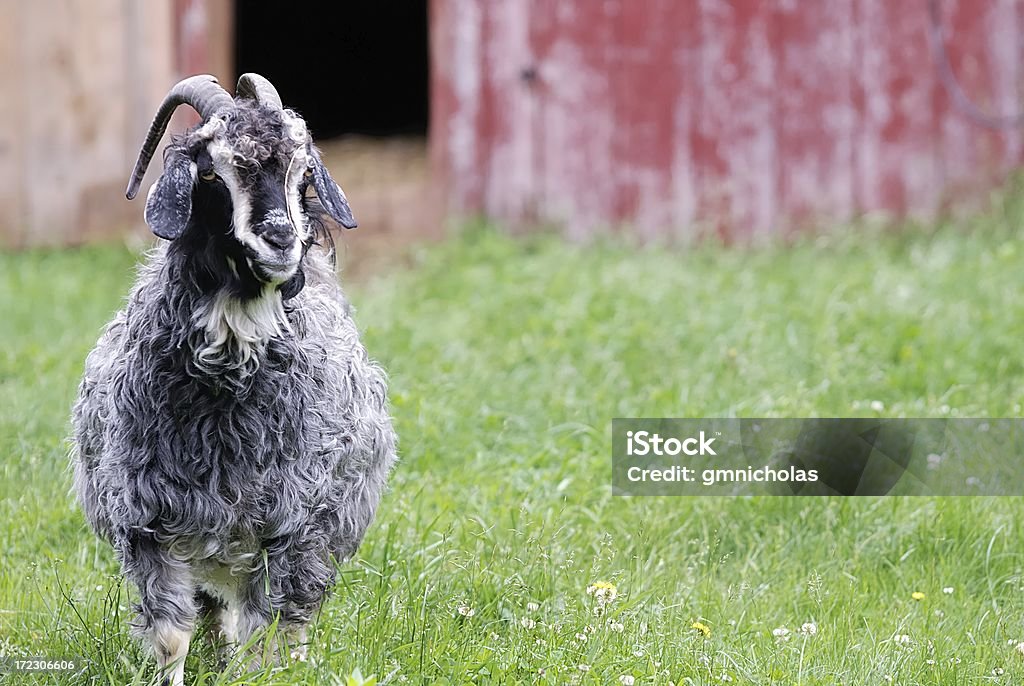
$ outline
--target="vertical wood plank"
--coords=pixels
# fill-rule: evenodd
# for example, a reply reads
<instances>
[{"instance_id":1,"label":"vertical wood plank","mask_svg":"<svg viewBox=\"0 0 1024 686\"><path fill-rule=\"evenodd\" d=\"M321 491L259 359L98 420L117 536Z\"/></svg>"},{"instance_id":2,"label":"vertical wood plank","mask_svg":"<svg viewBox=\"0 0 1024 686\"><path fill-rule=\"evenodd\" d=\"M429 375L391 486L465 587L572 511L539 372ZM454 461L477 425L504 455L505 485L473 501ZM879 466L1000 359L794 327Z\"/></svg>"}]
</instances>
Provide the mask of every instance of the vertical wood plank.
<instances>
[{"instance_id":1,"label":"vertical wood plank","mask_svg":"<svg viewBox=\"0 0 1024 686\"><path fill-rule=\"evenodd\" d=\"M940 120L939 140L944 199L947 204L960 205L1001 181L1007 171L1021 162L1022 140L1020 128L1013 126L1000 130L987 129L957 107L950 89L959 86L970 101L981 112L998 118L1024 111L1020 97L1020 65L1017 3L1007 0L983 3L976 0L946 0L940 4L944 48L957 84L941 83L935 109Z\"/></svg>"},{"instance_id":2,"label":"vertical wood plank","mask_svg":"<svg viewBox=\"0 0 1024 686\"><path fill-rule=\"evenodd\" d=\"M775 226L779 210L777 113L775 102L776 70L774 45L777 41L774 11L768 4L750 0L701 0L699 5L702 42L702 109L698 125L700 165L702 169L700 211L708 220L717 224L719 233L730 237L747 238L767 235Z\"/></svg>"},{"instance_id":3,"label":"vertical wood plank","mask_svg":"<svg viewBox=\"0 0 1024 686\"><path fill-rule=\"evenodd\" d=\"M930 217L938 207L941 195L942 175L937 141L938 122L934 106L938 86L935 69L927 44L927 12L922 3L894 3L887 0L857 0L855 49L862 59L856 74L855 97L860 121L855 149L855 190L858 207L867 212L881 211L890 216Z\"/></svg>"},{"instance_id":4,"label":"vertical wood plank","mask_svg":"<svg viewBox=\"0 0 1024 686\"><path fill-rule=\"evenodd\" d=\"M812 228L820 222L846 221L854 215L853 153L856 116L853 100L851 72L856 63L853 48L853 0L835 0L829 3L804 3L788 0L778 3L778 41L775 47L777 57L776 94L778 113L779 198L778 211L785 230Z\"/></svg>"},{"instance_id":5,"label":"vertical wood plank","mask_svg":"<svg viewBox=\"0 0 1024 686\"><path fill-rule=\"evenodd\" d=\"M614 125L611 141L612 175L614 186L613 218L646 237L671 232L674 224L690 225L693 220L696 192L689 152L689 129L693 122L696 89L693 74L696 67L694 46L699 36L692 3L672 0L648 0L642 13L633 4L621 0L605 4L614 11L610 17L612 29L608 58L611 103Z\"/></svg>"},{"instance_id":6,"label":"vertical wood plank","mask_svg":"<svg viewBox=\"0 0 1024 686\"><path fill-rule=\"evenodd\" d=\"M532 46L539 65L536 84L533 90L537 111L534 123L535 146L539 153L537 164L541 185L537 200L540 211L547 220L566 225L566 234L573 239L583 238L594 230L603 230L615 221L612 142L616 124L609 106L612 97L607 48L611 41L611 29L606 4L601 2L571 3L536 2L533 6Z\"/></svg>"},{"instance_id":7,"label":"vertical wood plank","mask_svg":"<svg viewBox=\"0 0 1024 686\"><path fill-rule=\"evenodd\" d=\"M4 22L0 22L0 82L8 95L0 99L0 244L20 245L25 228L27 209L25 203L25 185L27 177L25 163L27 152L25 146L25 95L27 88L22 46L25 38L26 13L32 9L25 3L13 2L5 5L6 15Z\"/></svg>"},{"instance_id":8,"label":"vertical wood plank","mask_svg":"<svg viewBox=\"0 0 1024 686\"><path fill-rule=\"evenodd\" d=\"M487 139L487 148L481 150L481 172L486 174L484 204L491 212L515 226L525 222L535 222L537 218L535 203L535 157L533 128L536 107L534 91L536 66L530 43L530 21L531 3L524 0L496 0L489 4L485 23L485 42L483 99L480 123L481 136Z\"/></svg>"}]
</instances>

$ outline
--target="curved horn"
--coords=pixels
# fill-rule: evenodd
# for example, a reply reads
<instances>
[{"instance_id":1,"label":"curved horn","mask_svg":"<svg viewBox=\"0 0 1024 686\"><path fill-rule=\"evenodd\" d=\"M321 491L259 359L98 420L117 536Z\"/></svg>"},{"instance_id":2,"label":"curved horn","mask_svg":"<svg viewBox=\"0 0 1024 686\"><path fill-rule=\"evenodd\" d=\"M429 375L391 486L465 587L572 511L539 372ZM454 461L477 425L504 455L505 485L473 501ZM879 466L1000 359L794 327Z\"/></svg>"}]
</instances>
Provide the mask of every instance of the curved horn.
<instances>
[{"instance_id":1,"label":"curved horn","mask_svg":"<svg viewBox=\"0 0 1024 686\"><path fill-rule=\"evenodd\" d=\"M214 76L208 75L198 75L181 80L168 92L160 106L151 124L141 149L126 191L126 196L129 200L135 197L153 155L175 109L182 104L187 104L193 107L204 120L225 108L233 106L233 99L219 84Z\"/></svg>"},{"instance_id":2,"label":"curved horn","mask_svg":"<svg viewBox=\"0 0 1024 686\"><path fill-rule=\"evenodd\" d=\"M275 109L283 109L283 104L277 90L266 77L253 73L245 73L240 76L236 89L236 96L254 100L258 103L270 106Z\"/></svg>"}]
</instances>

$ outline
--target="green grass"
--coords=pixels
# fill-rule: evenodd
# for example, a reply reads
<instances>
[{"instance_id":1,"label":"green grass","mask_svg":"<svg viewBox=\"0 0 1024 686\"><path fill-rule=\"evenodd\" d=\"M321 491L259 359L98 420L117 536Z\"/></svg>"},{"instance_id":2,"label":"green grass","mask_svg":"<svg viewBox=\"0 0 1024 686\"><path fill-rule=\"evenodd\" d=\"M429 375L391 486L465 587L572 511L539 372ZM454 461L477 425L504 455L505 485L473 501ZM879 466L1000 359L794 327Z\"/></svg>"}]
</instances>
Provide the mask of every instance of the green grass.
<instances>
[{"instance_id":1,"label":"green grass","mask_svg":"<svg viewBox=\"0 0 1024 686\"><path fill-rule=\"evenodd\" d=\"M351 290L367 347L389 370L402 459L358 560L343 567L338 586L315 625L311 662L258 673L248 684L340 684L356 668L387 683L617 683L626 674L640 684L885 684L1012 684L1024 680L1024 657L1008 641L1024 640L1024 502L1016 498L615 498L610 490L610 419L622 416L871 416L879 400L886 416L1016 416L1024 399L1024 243L1012 229L1023 215L1013 201L970 225L889 238L870 231L759 249L637 248L613 240L582 248L543 236L515 241L483 228L414 254L414 267ZM87 531L69 493L66 452L67 415L85 354L127 290L136 256L117 247L0 255L0 644L4 652L91 659L87 683L149 683L153 671L127 634L128 601L111 551ZM188 679L209 685L242 682L215 672L209 649L198 648L188 660ZM600 613L586 587L599 579L615 583L619 596ZM697 620L711 627L707 638L690 626ZM814 636L798 632L806 622L817 625ZM786 641L772 635L782 625L791 631ZM38 683L72 683L52 675Z\"/></svg>"}]
</instances>

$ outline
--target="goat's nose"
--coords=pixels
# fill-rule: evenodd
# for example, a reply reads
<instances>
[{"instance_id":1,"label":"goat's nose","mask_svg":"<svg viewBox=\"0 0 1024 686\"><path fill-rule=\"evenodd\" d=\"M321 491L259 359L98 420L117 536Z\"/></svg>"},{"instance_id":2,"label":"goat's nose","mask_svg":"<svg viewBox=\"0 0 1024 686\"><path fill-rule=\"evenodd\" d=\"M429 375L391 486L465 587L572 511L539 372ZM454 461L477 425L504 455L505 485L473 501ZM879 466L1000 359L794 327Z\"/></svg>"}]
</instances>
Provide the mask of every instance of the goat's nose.
<instances>
[{"instance_id":1,"label":"goat's nose","mask_svg":"<svg viewBox=\"0 0 1024 686\"><path fill-rule=\"evenodd\" d=\"M295 236L290 226L284 226L277 224L266 226L260 234L262 239L273 247L282 250L290 249L295 244Z\"/></svg>"}]
</instances>

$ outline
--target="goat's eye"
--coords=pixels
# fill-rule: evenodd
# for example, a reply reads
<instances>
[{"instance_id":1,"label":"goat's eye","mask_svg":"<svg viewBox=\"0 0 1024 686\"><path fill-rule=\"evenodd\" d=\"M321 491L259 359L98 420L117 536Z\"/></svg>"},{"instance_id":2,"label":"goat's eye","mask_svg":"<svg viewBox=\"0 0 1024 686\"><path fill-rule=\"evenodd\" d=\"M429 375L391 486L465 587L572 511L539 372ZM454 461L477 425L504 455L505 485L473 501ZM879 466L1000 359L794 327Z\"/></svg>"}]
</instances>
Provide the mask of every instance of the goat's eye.
<instances>
[{"instance_id":1,"label":"goat's eye","mask_svg":"<svg viewBox=\"0 0 1024 686\"><path fill-rule=\"evenodd\" d=\"M312 169L308 168L304 171L303 175L307 180L312 178L313 174Z\"/></svg>"},{"instance_id":2,"label":"goat's eye","mask_svg":"<svg viewBox=\"0 0 1024 686\"><path fill-rule=\"evenodd\" d=\"M211 182L217 179L217 174L211 169L202 171L199 175L200 179L206 182Z\"/></svg>"}]
</instances>

